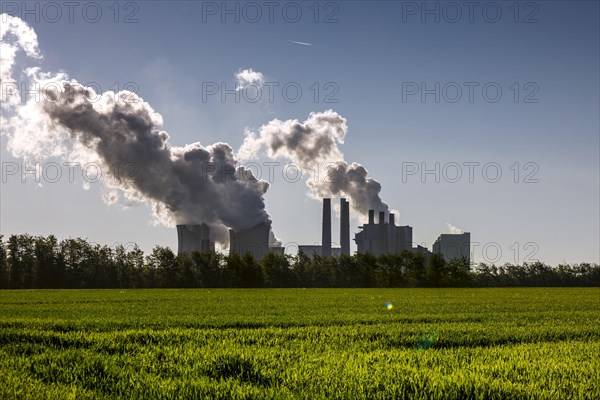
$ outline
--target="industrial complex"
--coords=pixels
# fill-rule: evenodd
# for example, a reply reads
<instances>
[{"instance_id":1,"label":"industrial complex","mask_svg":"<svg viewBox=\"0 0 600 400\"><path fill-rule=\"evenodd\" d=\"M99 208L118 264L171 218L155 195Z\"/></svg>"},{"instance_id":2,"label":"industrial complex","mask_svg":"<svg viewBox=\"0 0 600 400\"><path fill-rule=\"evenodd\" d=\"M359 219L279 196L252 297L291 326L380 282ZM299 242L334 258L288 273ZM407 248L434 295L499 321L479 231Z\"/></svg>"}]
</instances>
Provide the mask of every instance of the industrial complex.
<instances>
[{"instance_id":1,"label":"industrial complex","mask_svg":"<svg viewBox=\"0 0 600 400\"><path fill-rule=\"evenodd\" d=\"M358 227L359 231L353 236L357 247L357 253L368 253L378 256L389 254L400 254L405 251L421 254L427 261L432 254L439 254L447 261L454 259L466 259L470 262L470 233L441 234L434 243L431 251L424 247L417 245L413 246L413 228L409 226L397 226L394 213L390 213L386 222L384 211L379 211L377 223L375 219L375 210L368 210L368 222ZM331 220L331 198L323 198L322 235L320 245L298 245L298 251L304 253L307 257L312 258L317 255L338 257L344 255L350 255L350 223L349 202L344 198L340 198L340 223L339 246L333 247L332 243ZM229 254L245 255L250 254L257 260L261 259L269 252L284 254L284 247L271 245L269 241L271 226L271 222L262 222L248 229L236 231L230 229ZM215 242L211 235L209 226L205 224L198 225L177 225L178 239L178 252L183 253L195 251L215 251Z\"/></svg>"}]
</instances>

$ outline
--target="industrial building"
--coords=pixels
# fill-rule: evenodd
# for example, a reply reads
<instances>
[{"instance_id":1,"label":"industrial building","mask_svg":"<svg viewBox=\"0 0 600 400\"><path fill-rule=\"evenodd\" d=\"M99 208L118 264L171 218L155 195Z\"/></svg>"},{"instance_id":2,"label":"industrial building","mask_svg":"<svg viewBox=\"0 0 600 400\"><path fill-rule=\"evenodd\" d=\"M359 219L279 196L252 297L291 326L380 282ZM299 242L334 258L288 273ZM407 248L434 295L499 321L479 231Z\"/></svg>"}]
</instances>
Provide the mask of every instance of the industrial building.
<instances>
[{"instance_id":1,"label":"industrial building","mask_svg":"<svg viewBox=\"0 0 600 400\"><path fill-rule=\"evenodd\" d=\"M441 234L433 245L433 253L442 255L445 260L448 261L454 259L460 259L465 258L470 261L470 232L465 232L461 234Z\"/></svg>"},{"instance_id":2,"label":"industrial building","mask_svg":"<svg viewBox=\"0 0 600 400\"><path fill-rule=\"evenodd\" d=\"M237 231L230 229L229 255L234 254L243 256L249 253L258 262L269 252L279 255L284 255L285 248L280 246L272 246L269 244L269 240L271 228L271 221L262 222L250 228Z\"/></svg>"},{"instance_id":3,"label":"industrial building","mask_svg":"<svg viewBox=\"0 0 600 400\"><path fill-rule=\"evenodd\" d=\"M303 252L308 258L312 259L315 255L324 256L331 256L338 257L341 255L350 255L350 232L349 209L349 202L344 198L340 198L340 247L332 247L331 218L331 198L323 198L322 226L322 236L321 245L299 245L298 250Z\"/></svg>"},{"instance_id":4,"label":"industrial building","mask_svg":"<svg viewBox=\"0 0 600 400\"><path fill-rule=\"evenodd\" d=\"M178 254L186 253L190 253L194 251L215 251L215 242L211 239L209 226L205 224L198 224L194 225L177 225L178 243Z\"/></svg>"},{"instance_id":5,"label":"industrial building","mask_svg":"<svg viewBox=\"0 0 600 400\"><path fill-rule=\"evenodd\" d=\"M269 246L268 249L268 251L275 254L275 255L279 255L281 256L285 255L285 247L281 246Z\"/></svg>"},{"instance_id":6,"label":"industrial building","mask_svg":"<svg viewBox=\"0 0 600 400\"><path fill-rule=\"evenodd\" d=\"M268 242L271 226L271 222L262 222L248 229L236 231L230 229L230 249L229 254L237 254L242 256L249 252L259 262L268 251L281 255L284 255L284 247L278 246L269 246ZM178 254L186 253L190 253L194 251L215 251L215 242L210 233L210 227L206 224L196 224L192 225L177 225L178 241Z\"/></svg>"},{"instance_id":7,"label":"industrial building","mask_svg":"<svg viewBox=\"0 0 600 400\"><path fill-rule=\"evenodd\" d=\"M390 213L386 222L385 212L379 211L377 224L375 220L375 210L368 210L368 222L360 227L354 238L358 253L369 253L375 256L380 256L390 254L400 254L404 251L422 255L427 263L433 253L441 255L447 260L459 258L465 258L470 261L470 233L454 234L441 234L433 246L433 252L422 246L413 247L413 230L411 226L397 226L394 213ZM350 255L350 231L349 202L344 198L340 198L340 228L339 247L332 247L331 212L331 199L326 197L323 201L321 240L321 244L307 245L299 245L297 249L311 259L316 255L338 257L342 255ZM247 229L237 231L230 229L230 245L229 254L244 255L248 253L252 255L256 261L260 261L269 251L279 255L284 255L286 248L279 246L273 246L269 241L271 226L271 221L265 221ZM195 225L177 225L178 239L178 254L196 251L215 251L215 243L210 234L210 227L204 223Z\"/></svg>"},{"instance_id":8,"label":"industrial building","mask_svg":"<svg viewBox=\"0 0 600 400\"><path fill-rule=\"evenodd\" d=\"M298 252L302 252L305 255L310 259L313 259L315 255L319 255L319 256L323 255L322 245L298 245ZM338 257L342 254L341 247L330 247L330 256Z\"/></svg>"},{"instance_id":9,"label":"industrial building","mask_svg":"<svg viewBox=\"0 0 600 400\"><path fill-rule=\"evenodd\" d=\"M260 261L266 254L269 250L268 246L269 234L271 227L271 222L262 222L252 227L239 231L229 230L230 234L230 254L236 254L242 256L249 252L253 256L255 260Z\"/></svg>"},{"instance_id":10,"label":"industrial building","mask_svg":"<svg viewBox=\"0 0 600 400\"><path fill-rule=\"evenodd\" d=\"M345 198L341 198L340 201L340 251L342 255L350 255L350 233L349 210L349 202Z\"/></svg>"},{"instance_id":11,"label":"industrial building","mask_svg":"<svg viewBox=\"0 0 600 400\"><path fill-rule=\"evenodd\" d=\"M331 199L326 197L323 201L322 227L322 240L321 255L326 256L331 256Z\"/></svg>"},{"instance_id":12,"label":"industrial building","mask_svg":"<svg viewBox=\"0 0 600 400\"><path fill-rule=\"evenodd\" d=\"M416 245L418 246L412 248L410 251L414 254L421 255L423 258L426 266L429 262L430 258L432 254L427 248L419 245Z\"/></svg>"},{"instance_id":13,"label":"industrial building","mask_svg":"<svg viewBox=\"0 0 600 400\"><path fill-rule=\"evenodd\" d=\"M379 212L379 219L377 225L374 220L374 210L369 210L368 223L358 228L362 230L355 235L355 240L357 247L357 252L362 253L370 253L376 256L388 254L399 254L403 251L410 251L412 247L412 227L408 226L395 226L395 215L390 212L388 222L385 221L385 212Z\"/></svg>"}]
</instances>

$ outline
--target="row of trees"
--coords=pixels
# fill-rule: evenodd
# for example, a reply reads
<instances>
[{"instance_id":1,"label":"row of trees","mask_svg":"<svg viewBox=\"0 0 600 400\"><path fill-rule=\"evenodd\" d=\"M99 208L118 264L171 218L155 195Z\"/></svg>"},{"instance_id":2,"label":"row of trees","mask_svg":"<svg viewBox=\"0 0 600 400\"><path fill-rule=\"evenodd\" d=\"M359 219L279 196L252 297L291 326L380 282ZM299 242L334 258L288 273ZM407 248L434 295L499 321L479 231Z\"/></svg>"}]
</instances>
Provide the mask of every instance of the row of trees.
<instances>
[{"instance_id":1,"label":"row of trees","mask_svg":"<svg viewBox=\"0 0 600 400\"><path fill-rule=\"evenodd\" d=\"M9 289L42 288L131 288L176 287L185 288L208 287L446 287L473 286L477 287L506 286L600 286L600 266L596 264L561 265L552 267L540 262L529 264L500 266L481 264L472 269L466 260L447 261L435 254L426 262L421 255L406 252L401 255L374 256L370 254L336 257L316 257L311 260L301 253L297 256L267 254L258 264L251 255L240 256L206 252L176 255L167 247L156 246L147 256L135 244L129 248L119 245L113 248L90 243L82 239L67 239L59 241L53 236L12 235L6 242L0 234L0 288Z\"/></svg>"}]
</instances>

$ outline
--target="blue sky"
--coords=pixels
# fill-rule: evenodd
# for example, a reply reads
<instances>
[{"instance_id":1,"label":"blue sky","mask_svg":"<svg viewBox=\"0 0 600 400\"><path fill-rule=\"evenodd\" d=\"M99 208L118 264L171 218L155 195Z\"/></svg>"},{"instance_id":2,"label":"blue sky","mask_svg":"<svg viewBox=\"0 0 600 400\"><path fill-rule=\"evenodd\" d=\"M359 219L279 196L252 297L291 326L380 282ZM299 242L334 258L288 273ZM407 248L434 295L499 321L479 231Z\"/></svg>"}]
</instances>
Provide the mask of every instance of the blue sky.
<instances>
[{"instance_id":1,"label":"blue sky","mask_svg":"<svg viewBox=\"0 0 600 400\"><path fill-rule=\"evenodd\" d=\"M600 10L598 1L476 2L471 22L466 8L458 1L462 14L453 24L454 10L444 2L426 2L426 7L441 9L439 23L431 13L422 21L423 2L370 1L277 3L271 23L264 2L257 2L263 15L253 24L254 11L242 2L143 1L121 3L116 23L112 2L94 2L103 12L97 23L90 23L78 8L71 23L64 8L62 17L52 23L39 5L39 23L31 13L24 18L37 32L44 70L63 70L83 84L93 82L104 91L131 87L162 116L172 144L227 142L237 149L242 143L245 129L256 130L274 118L306 120L310 112L332 109L348 119L348 134L341 148L347 161L362 163L382 186L381 197L394 209L400 210L400 224L413 225L414 241L429 247L450 223L472 233L474 261L519 262L538 259L548 262L600 262L599 93ZM176 230L150 224L148 206L106 206L101 199L101 184L91 184L89 190L82 189L82 179L39 185L13 178L2 183L1 234L24 233L87 238L95 243L138 242L146 252L156 243L176 248ZM306 181L286 182L279 168L265 198L276 235L286 243L314 243L320 240L320 204L306 196ZM262 73L266 81L276 83L273 101L252 102L202 93L212 83L235 89L235 72L249 68ZM439 162L440 182L432 175L405 175L410 165L433 170ZM281 89L288 84L303 89L298 102L287 101ZM499 166L503 176L496 182L481 173L483 165ZM464 176L455 183L441 172L452 173L458 163ZM6 149L6 137L2 137L2 162L17 162ZM439 103L432 93L421 99L421 87L433 89L439 84ZM469 183L467 163L476 163L473 180ZM226 7L240 12L226 15L224 23L219 13ZM123 19L132 11L137 22L124 24ZM502 95L493 103L496 88L501 88ZM469 102L468 84L475 89ZM455 103L456 87L463 91ZM420 93L407 94L416 85ZM303 14L293 23L298 8ZM23 13L21 2L12 2ZM496 249L503 251L496 261ZM493 22L498 9L502 15Z\"/></svg>"}]
</instances>

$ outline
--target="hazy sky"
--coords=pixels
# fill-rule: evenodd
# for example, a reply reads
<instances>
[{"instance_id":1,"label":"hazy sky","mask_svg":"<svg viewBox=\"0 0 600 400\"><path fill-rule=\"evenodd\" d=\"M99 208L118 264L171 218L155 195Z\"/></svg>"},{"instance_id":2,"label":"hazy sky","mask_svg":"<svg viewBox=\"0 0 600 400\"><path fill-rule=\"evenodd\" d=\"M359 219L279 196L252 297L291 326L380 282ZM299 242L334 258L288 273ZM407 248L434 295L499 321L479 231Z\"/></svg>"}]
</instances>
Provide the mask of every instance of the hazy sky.
<instances>
[{"instance_id":1,"label":"hazy sky","mask_svg":"<svg viewBox=\"0 0 600 400\"><path fill-rule=\"evenodd\" d=\"M341 148L347 161L361 163L382 186L381 198L400 213L399 224L413 226L413 241L430 247L440 233L447 233L449 223L471 233L474 261L520 262L538 259L554 264L561 262L599 262L600 223L599 28L599 1L465 2L343 1L337 2L236 2L164 1L112 2L81 2L71 10L62 4L5 2L2 10L22 18L36 30L43 60L17 59L16 69L37 65L48 71L65 71L70 77L102 91L127 89L135 91L161 115L172 144L228 142L235 150L243 143L245 130L256 131L274 118L306 120L310 113L332 109L347 119L348 131ZM102 201L102 183L86 183L79 168L71 180L66 166L59 182L36 181L32 175L6 175L7 164L30 169L34 166L12 156L2 136L1 233L56 234L59 238L80 237L103 244L137 242L147 252L156 244L177 247L176 229L152 225L148 206L119 203L108 206ZM306 179L284 179L285 160L279 160L264 200L276 235L285 243L313 244L320 241L321 204L307 196ZM252 88L236 91L236 73L248 69L261 73L264 84L258 102ZM338 221L334 218L333 241L338 242ZM270 159L263 157L254 160L261 166ZM261 178L269 179L268 168L263 169ZM53 160L39 160L42 167ZM351 222L352 238L357 223Z\"/></svg>"}]
</instances>

